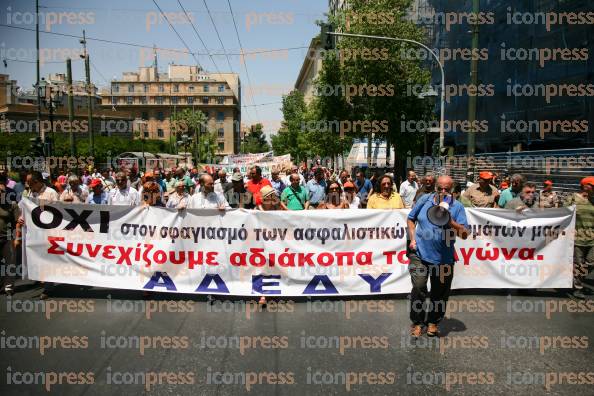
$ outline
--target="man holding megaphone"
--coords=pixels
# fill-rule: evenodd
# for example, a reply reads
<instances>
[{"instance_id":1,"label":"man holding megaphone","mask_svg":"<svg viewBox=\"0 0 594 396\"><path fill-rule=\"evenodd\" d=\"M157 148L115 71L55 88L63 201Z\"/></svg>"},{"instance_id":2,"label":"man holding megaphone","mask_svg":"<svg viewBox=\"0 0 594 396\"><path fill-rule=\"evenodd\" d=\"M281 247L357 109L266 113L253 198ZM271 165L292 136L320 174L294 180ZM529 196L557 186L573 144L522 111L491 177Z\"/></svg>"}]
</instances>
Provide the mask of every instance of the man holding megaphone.
<instances>
[{"instance_id":1,"label":"man holding megaphone","mask_svg":"<svg viewBox=\"0 0 594 396\"><path fill-rule=\"evenodd\" d=\"M417 201L409 214L407 222L408 226L409 242L408 256L410 261L409 268L412 283L410 317L412 322L411 335L415 337L421 336L424 324L427 324L427 336L439 336L438 324L444 317L453 277L454 259L454 244L456 237L467 238L469 233L466 215L463 205L452 197L453 179L448 176L440 176L437 181L437 192L424 195ZM430 305L425 310L425 299L430 297ZM431 289L428 293L427 285L429 278L431 282Z\"/></svg>"}]
</instances>

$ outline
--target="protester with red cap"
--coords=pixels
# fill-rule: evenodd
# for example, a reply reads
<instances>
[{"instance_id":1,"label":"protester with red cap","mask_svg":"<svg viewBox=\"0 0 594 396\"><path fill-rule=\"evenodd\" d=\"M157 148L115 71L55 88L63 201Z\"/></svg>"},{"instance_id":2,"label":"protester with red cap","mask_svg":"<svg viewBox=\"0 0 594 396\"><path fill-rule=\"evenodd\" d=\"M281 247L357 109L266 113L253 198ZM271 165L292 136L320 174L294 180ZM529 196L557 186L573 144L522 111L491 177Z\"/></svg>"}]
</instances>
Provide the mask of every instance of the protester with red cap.
<instances>
[{"instance_id":1,"label":"protester with red cap","mask_svg":"<svg viewBox=\"0 0 594 396\"><path fill-rule=\"evenodd\" d=\"M556 208L560 207L560 199L557 193L553 189L553 182L550 180L545 180L543 183L543 187L539 195L539 208Z\"/></svg>"},{"instance_id":2,"label":"protester with red cap","mask_svg":"<svg viewBox=\"0 0 594 396\"><path fill-rule=\"evenodd\" d=\"M497 207L497 202L499 198L499 191L491 184L493 179L493 173L486 171L479 172L478 182L474 184L464 192L463 197L470 202L472 207L489 208Z\"/></svg>"},{"instance_id":3,"label":"protester with red cap","mask_svg":"<svg viewBox=\"0 0 594 396\"><path fill-rule=\"evenodd\" d=\"M575 299L585 299L584 292L589 290L584 287L583 282L594 264L594 176L582 178L580 183L581 191L571 195L566 204L576 206L575 238L574 247L574 276L573 289L569 296Z\"/></svg>"},{"instance_id":4,"label":"protester with red cap","mask_svg":"<svg viewBox=\"0 0 594 396\"><path fill-rule=\"evenodd\" d=\"M91 180L89 187L92 191L88 196L87 201L88 204L95 204L108 205L108 193L103 190L103 184L102 179L96 178Z\"/></svg>"}]
</instances>

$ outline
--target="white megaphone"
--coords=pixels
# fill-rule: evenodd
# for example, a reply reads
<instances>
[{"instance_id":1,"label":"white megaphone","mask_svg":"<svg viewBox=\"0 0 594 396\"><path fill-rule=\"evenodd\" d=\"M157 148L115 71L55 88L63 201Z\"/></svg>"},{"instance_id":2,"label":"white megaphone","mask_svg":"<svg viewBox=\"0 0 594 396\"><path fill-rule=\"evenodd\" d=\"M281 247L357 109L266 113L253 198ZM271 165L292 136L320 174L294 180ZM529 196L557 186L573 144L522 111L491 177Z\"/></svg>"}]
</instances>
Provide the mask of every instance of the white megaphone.
<instances>
[{"instance_id":1,"label":"white megaphone","mask_svg":"<svg viewBox=\"0 0 594 396\"><path fill-rule=\"evenodd\" d=\"M427 217L429 221L435 226L442 227L446 225L450 222L451 216L449 212L450 204L446 201L444 196L444 200L437 205L432 206L427 213Z\"/></svg>"}]
</instances>

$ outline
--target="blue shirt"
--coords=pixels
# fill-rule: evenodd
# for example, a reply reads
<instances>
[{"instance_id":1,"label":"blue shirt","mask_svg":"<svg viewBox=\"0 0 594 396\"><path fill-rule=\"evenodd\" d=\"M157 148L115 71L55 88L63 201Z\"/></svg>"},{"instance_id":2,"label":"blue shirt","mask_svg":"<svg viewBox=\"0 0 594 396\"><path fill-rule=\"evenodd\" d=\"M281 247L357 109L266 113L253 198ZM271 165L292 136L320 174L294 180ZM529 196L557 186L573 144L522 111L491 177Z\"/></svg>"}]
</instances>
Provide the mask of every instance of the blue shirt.
<instances>
[{"instance_id":1,"label":"blue shirt","mask_svg":"<svg viewBox=\"0 0 594 396\"><path fill-rule=\"evenodd\" d=\"M372 184L370 180L366 178L362 184L358 178L355 180L355 184L358 190L358 194L357 194L361 200L366 200L368 195L372 188Z\"/></svg>"},{"instance_id":2,"label":"blue shirt","mask_svg":"<svg viewBox=\"0 0 594 396\"><path fill-rule=\"evenodd\" d=\"M409 214L408 219L416 222L416 230L415 235L417 250L417 254L420 259L431 264L454 264L454 240L452 240L450 226L439 227L432 224L427 217L427 211L433 206L435 206L434 199L435 194L426 194L420 199L416 203ZM464 207L460 202L454 201L449 210L451 217L455 222L468 228L467 220ZM450 239L446 239L449 233Z\"/></svg>"},{"instance_id":3,"label":"blue shirt","mask_svg":"<svg viewBox=\"0 0 594 396\"><path fill-rule=\"evenodd\" d=\"M96 204L107 205L108 203L108 193L104 191L101 195L99 195L95 196L93 192L90 193L87 199L87 204Z\"/></svg>"},{"instance_id":4,"label":"blue shirt","mask_svg":"<svg viewBox=\"0 0 594 396\"><path fill-rule=\"evenodd\" d=\"M286 187L287 187L281 179L280 179L277 181L272 180L272 177L270 180L271 186L275 189L276 195L280 197L280 196Z\"/></svg>"},{"instance_id":5,"label":"blue shirt","mask_svg":"<svg viewBox=\"0 0 594 396\"><path fill-rule=\"evenodd\" d=\"M506 204L514 198L516 198L518 194L513 191L510 186L510 188L506 189L501 192L498 204L500 208L505 208Z\"/></svg>"},{"instance_id":6,"label":"blue shirt","mask_svg":"<svg viewBox=\"0 0 594 396\"><path fill-rule=\"evenodd\" d=\"M306 186L308 191L309 197L309 202L312 204L317 204L323 201L325 197L326 181L322 179L319 183L314 179L311 179Z\"/></svg>"}]
</instances>

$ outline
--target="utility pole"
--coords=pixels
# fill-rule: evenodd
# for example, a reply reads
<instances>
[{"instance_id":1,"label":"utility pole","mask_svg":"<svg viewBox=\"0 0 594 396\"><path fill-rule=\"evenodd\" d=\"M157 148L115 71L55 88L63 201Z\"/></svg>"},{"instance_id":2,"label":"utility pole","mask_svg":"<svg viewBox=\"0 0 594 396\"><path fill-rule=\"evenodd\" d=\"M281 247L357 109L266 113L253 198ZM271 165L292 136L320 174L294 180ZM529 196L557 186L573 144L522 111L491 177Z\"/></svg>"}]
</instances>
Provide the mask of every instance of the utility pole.
<instances>
[{"instance_id":1,"label":"utility pole","mask_svg":"<svg viewBox=\"0 0 594 396\"><path fill-rule=\"evenodd\" d=\"M45 144L44 134L41 128L41 108L40 85L40 52L39 29L39 0L36 0L36 38L36 83L35 87L37 100L37 134L41 141Z\"/></svg>"},{"instance_id":2,"label":"utility pole","mask_svg":"<svg viewBox=\"0 0 594 396\"><path fill-rule=\"evenodd\" d=\"M79 41L83 46L83 55L80 56L85 59L86 86L88 102L88 117L89 139L89 155L94 158L94 140L93 117L92 107L93 105L93 91L90 78L90 60L89 55L87 51L86 44L86 37L85 30L83 30L83 39Z\"/></svg>"},{"instance_id":3,"label":"utility pole","mask_svg":"<svg viewBox=\"0 0 594 396\"><path fill-rule=\"evenodd\" d=\"M76 154L75 138L73 130L74 114L73 94L72 77L72 73L71 60L69 57L66 62L67 64L67 78L68 100L68 114L70 126L69 136L70 144L70 153L73 158Z\"/></svg>"},{"instance_id":4,"label":"utility pole","mask_svg":"<svg viewBox=\"0 0 594 396\"><path fill-rule=\"evenodd\" d=\"M474 162L473 158L475 154L475 150L476 132L473 126L476 120L477 104L477 96L478 92L475 92L475 95L469 95L468 116L468 120L470 125L470 129L467 136L467 155L470 162L471 160L470 167L473 168ZM476 87L478 86L478 59L474 55L471 60L470 85L475 87L475 91L479 91ZM478 19L475 17L475 22L472 26L472 50L473 56L478 49L479 43L479 30ZM480 10L480 0L473 0L473 14L477 16Z\"/></svg>"}]
</instances>

